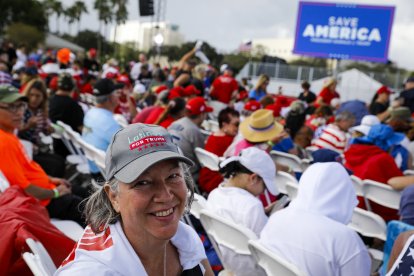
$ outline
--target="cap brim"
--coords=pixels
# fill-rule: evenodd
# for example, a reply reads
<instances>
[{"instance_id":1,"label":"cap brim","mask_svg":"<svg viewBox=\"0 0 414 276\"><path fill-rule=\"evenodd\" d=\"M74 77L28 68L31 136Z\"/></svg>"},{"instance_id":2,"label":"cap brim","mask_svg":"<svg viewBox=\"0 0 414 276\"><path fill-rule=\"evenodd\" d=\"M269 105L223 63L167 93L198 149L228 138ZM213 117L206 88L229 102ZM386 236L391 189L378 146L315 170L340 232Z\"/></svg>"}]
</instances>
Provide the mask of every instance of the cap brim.
<instances>
[{"instance_id":1,"label":"cap brim","mask_svg":"<svg viewBox=\"0 0 414 276\"><path fill-rule=\"evenodd\" d=\"M126 85L123 83L117 83L115 84L114 85L114 90L120 89L124 87Z\"/></svg>"},{"instance_id":2,"label":"cap brim","mask_svg":"<svg viewBox=\"0 0 414 276\"><path fill-rule=\"evenodd\" d=\"M274 178L268 177L270 178L263 178L263 180L267 189L272 195L277 196L279 193L279 191L276 185Z\"/></svg>"},{"instance_id":3,"label":"cap brim","mask_svg":"<svg viewBox=\"0 0 414 276\"><path fill-rule=\"evenodd\" d=\"M368 135L370 128L371 127L363 125L360 125L350 128L350 131L351 133L357 131L365 135L365 136Z\"/></svg>"},{"instance_id":4,"label":"cap brim","mask_svg":"<svg viewBox=\"0 0 414 276\"><path fill-rule=\"evenodd\" d=\"M212 107L208 106L206 106L206 110L204 112L210 113L211 112L214 110Z\"/></svg>"},{"instance_id":5,"label":"cap brim","mask_svg":"<svg viewBox=\"0 0 414 276\"><path fill-rule=\"evenodd\" d=\"M7 96L2 99L1 102L6 103L13 103L19 100L23 101L28 102L28 98L27 97L23 95L18 93L14 93Z\"/></svg>"},{"instance_id":6,"label":"cap brim","mask_svg":"<svg viewBox=\"0 0 414 276\"><path fill-rule=\"evenodd\" d=\"M124 183L131 183L135 180L146 170L153 165L161 161L174 159L185 163L191 166L195 165L191 160L175 152L169 151L156 151L158 152L153 152L141 157L136 159L128 164L117 172L114 176L116 179Z\"/></svg>"}]
</instances>

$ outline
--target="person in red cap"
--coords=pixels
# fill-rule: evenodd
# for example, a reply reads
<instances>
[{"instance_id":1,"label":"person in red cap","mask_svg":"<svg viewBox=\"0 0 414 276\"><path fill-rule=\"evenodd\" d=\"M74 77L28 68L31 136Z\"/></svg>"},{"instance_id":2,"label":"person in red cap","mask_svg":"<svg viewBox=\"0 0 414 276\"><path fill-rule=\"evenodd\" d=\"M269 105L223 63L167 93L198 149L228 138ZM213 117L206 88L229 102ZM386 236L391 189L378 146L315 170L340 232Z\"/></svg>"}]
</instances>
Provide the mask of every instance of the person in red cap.
<instances>
[{"instance_id":1,"label":"person in red cap","mask_svg":"<svg viewBox=\"0 0 414 276\"><path fill-rule=\"evenodd\" d=\"M187 115L171 124L168 130L172 135L175 140L175 142L181 149L184 155L192 160L195 164L190 170L195 181L198 181L198 173L200 169L200 165L194 151L196 147L204 148L206 136L201 131L201 124L207 117L207 113L214 111L211 107L206 105L204 98L200 97L194 97L188 101L186 105Z\"/></svg>"},{"instance_id":2,"label":"person in red cap","mask_svg":"<svg viewBox=\"0 0 414 276\"><path fill-rule=\"evenodd\" d=\"M120 114L125 117L126 120L130 123L135 116L137 115L136 102L132 95L132 86L128 76L126 75L119 75L116 80L116 83L122 84L124 85L119 94L119 102L118 106L114 109L114 114Z\"/></svg>"},{"instance_id":3,"label":"person in red cap","mask_svg":"<svg viewBox=\"0 0 414 276\"><path fill-rule=\"evenodd\" d=\"M369 107L369 110L372 115L376 115L382 122L390 116L390 112L388 111L390 96L393 92L386 86L381 86L377 91L374 96Z\"/></svg>"},{"instance_id":4,"label":"person in red cap","mask_svg":"<svg viewBox=\"0 0 414 276\"><path fill-rule=\"evenodd\" d=\"M84 75L85 77L89 75L90 74L94 74L95 72L99 72L99 71L101 67L99 63L96 58L97 56L97 52L95 48L91 48L87 53L87 56L84 58L83 63L83 69Z\"/></svg>"}]
</instances>

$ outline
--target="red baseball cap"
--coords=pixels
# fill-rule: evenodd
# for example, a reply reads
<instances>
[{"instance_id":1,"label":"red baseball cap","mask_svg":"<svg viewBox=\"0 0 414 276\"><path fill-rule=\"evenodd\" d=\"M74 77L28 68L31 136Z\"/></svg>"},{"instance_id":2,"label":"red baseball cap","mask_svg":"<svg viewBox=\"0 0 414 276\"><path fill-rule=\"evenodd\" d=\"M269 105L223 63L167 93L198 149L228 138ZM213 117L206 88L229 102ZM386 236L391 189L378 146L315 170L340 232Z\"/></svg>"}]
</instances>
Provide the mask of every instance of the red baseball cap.
<instances>
[{"instance_id":1,"label":"red baseball cap","mask_svg":"<svg viewBox=\"0 0 414 276\"><path fill-rule=\"evenodd\" d=\"M379 95L379 94L383 94L384 93L389 94L387 95L393 94L393 90L392 92L387 86L381 86L377 91L376 93Z\"/></svg>"},{"instance_id":2,"label":"red baseball cap","mask_svg":"<svg viewBox=\"0 0 414 276\"><path fill-rule=\"evenodd\" d=\"M176 86L178 87L175 87L171 89L170 90L169 94L168 99L170 99L170 100L178 97L182 97L183 92L183 88L180 86Z\"/></svg>"},{"instance_id":3,"label":"red baseball cap","mask_svg":"<svg viewBox=\"0 0 414 276\"><path fill-rule=\"evenodd\" d=\"M213 108L209 106L207 106L203 97L194 97L188 101L186 105L186 109L188 110L190 115L198 115L202 113L208 112L212 112L213 110Z\"/></svg>"},{"instance_id":4,"label":"red baseball cap","mask_svg":"<svg viewBox=\"0 0 414 276\"><path fill-rule=\"evenodd\" d=\"M117 82L120 83L122 83L126 85L126 86L130 86L131 84L130 80L129 80L128 76L123 75L119 75L117 78Z\"/></svg>"},{"instance_id":5,"label":"red baseball cap","mask_svg":"<svg viewBox=\"0 0 414 276\"><path fill-rule=\"evenodd\" d=\"M244 109L250 111L255 111L259 109L261 109L261 105L258 101L254 100L251 100L249 101L245 104Z\"/></svg>"},{"instance_id":6,"label":"red baseball cap","mask_svg":"<svg viewBox=\"0 0 414 276\"><path fill-rule=\"evenodd\" d=\"M201 90L200 92L194 85L189 85L183 89L183 93L182 96L185 97L191 96L194 95L199 95L201 94Z\"/></svg>"},{"instance_id":7,"label":"red baseball cap","mask_svg":"<svg viewBox=\"0 0 414 276\"><path fill-rule=\"evenodd\" d=\"M161 85L159 86L153 91L157 94L159 94L164 91L168 90L168 87L165 85Z\"/></svg>"}]
</instances>

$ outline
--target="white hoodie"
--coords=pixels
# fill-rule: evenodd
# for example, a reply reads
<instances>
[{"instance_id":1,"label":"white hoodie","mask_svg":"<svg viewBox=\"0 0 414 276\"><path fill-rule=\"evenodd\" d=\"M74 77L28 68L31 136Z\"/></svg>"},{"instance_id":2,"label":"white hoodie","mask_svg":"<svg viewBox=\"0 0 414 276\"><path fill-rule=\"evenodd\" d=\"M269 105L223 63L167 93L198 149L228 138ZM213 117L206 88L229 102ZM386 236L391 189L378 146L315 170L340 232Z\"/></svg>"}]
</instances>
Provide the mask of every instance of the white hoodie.
<instances>
[{"instance_id":1,"label":"white hoodie","mask_svg":"<svg viewBox=\"0 0 414 276\"><path fill-rule=\"evenodd\" d=\"M295 200L285 209L277 212L272 215L260 235L260 242L277 254L295 265L308 275L328 275L332 276L339 275L363 276L370 275L371 260L365 247L358 235L351 229L345 226L350 222L353 210L357 204L356 194L349 176L340 163L333 162L331 163L317 163L308 168L300 179L298 194Z\"/></svg>"}]
</instances>

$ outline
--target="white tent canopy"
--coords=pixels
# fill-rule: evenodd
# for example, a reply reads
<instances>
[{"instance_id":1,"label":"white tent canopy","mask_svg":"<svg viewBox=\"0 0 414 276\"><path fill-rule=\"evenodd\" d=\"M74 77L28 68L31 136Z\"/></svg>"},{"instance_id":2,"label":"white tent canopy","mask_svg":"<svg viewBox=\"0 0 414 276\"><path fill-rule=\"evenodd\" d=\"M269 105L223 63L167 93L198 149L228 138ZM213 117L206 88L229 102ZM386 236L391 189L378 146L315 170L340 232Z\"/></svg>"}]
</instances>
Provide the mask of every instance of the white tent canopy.
<instances>
[{"instance_id":1,"label":"white tent canopy","mask_svg":"<svg viewBox=\"0 0 414 276\"><path fill-rule=\"evenodd\" d=\"M65 48L69 48L71 51L76 52L82 52L86 51L81 47L69 41L63 39L55 35L51 34L47 34L46 40L45 43L47 47L56 48L56 49Z\"/></svg>"},{"instance_id":2,"label":"white tent canopy","mask_svg":"<svg viewBox=\"0 0 414 276\"><path fill-rule=\"evenodd\" d=\"M337 75L338 84L336 89L340 95L341 99L341 102L357 99L369 103L377 90L382 86L382 84L364 73L356 69L351 69L341 73ZM325 82L331 78L327 77L317 80L313 81L311 84L311 90L317 93L322 89Z\"/></svg>"}]
</instances>

